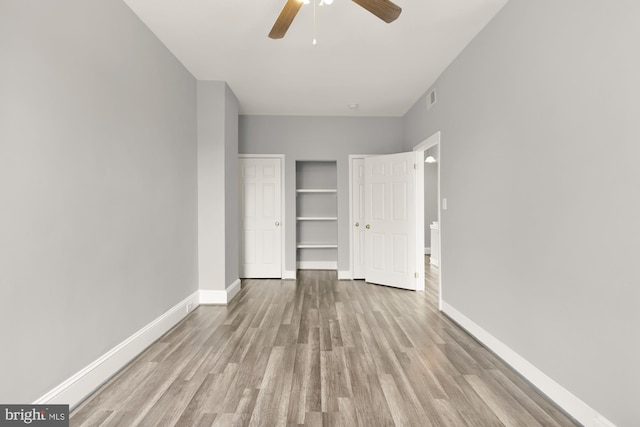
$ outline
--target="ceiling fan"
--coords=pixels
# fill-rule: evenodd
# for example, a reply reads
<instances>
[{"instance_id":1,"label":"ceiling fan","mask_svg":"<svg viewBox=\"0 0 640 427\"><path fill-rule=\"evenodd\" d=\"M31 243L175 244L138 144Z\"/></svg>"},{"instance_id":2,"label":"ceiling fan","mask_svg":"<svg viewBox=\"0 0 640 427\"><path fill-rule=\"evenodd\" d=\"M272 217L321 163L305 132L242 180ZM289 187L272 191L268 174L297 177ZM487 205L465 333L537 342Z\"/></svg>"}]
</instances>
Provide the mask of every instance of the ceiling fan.
<instances>
[{"instance_id":1,"label":"ceiling fan","mask_svg":"<svg viewBox=\"0 0 640 427\"><path fill-rule=\"evenodd\" d=\"M296 15L305 1L303 0L287 0L281 12L273 26L269 34L269 38L276 39L283 38ZM398 18L402 10L401 8L389 0L351 0L384 21L388 23L392 22Z\"/></svg>"}]
</instances>

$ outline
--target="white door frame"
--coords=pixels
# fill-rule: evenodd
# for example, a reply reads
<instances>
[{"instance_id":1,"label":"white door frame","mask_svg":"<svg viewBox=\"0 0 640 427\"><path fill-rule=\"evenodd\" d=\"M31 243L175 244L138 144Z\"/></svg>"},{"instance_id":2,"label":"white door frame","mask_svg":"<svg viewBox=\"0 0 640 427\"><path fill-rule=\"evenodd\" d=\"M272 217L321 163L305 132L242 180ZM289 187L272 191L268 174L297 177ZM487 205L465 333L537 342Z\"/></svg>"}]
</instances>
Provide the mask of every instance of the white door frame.
<instances>
[{"instance_id":1,"label":"white door frame","mask_svg":"<svg viewBox=\"0 0 640 427\"><path fill-rule=\"evenodd\" d=\"M438 241L440 258L439 261L439 283L438 300L439 310L442 310L442 287L443 269L441 245L442 235L441 208L441 162L442 158L441 141L441 132L438 131L414 147L412 151L419 152L423 152L437 145L439 147L438 152L437 169L438 183L437 187L438 201L438 221L440 232L440 238ZM419 246L417 248L422 255L422 260L418 266L420 275L423 279L422 282L424 287L424 227L424 163L420 162L417 169L417 213L416 217L418 230L418 240Z\"/></svg>"},{"instance_id":2,"label":"white door frame","mask_svg":"<svg viewBox=\"0 0 640 427\"><path fill-rule=\"evenodd\" d=\"M353 191L352 193L353 181L352 177L353 171L353 159L363 159L369 157L376 156L372 154L353 154L348 156L349 178L349 250L350 268L349 275L351 280L354 280L354 253L353 249L354 241L354 233L353 226L354 222L353 213Z\"/></svg>"},{"instance_id":3,"label":"white door frame","mask_svg":"<svg viewBox=\"0 0 640 427\"><path fill-rule=\"evenodd\" d=\"M281 222L280 230L281 236L281 279L284 279L285 271L285 238L286 234L285 201L286 196L285 189L285 154L239 154L238 159L270 159L277 158L281 160ZM239 257L240 260L243 257Z\"/></svg>"}]
</instances>

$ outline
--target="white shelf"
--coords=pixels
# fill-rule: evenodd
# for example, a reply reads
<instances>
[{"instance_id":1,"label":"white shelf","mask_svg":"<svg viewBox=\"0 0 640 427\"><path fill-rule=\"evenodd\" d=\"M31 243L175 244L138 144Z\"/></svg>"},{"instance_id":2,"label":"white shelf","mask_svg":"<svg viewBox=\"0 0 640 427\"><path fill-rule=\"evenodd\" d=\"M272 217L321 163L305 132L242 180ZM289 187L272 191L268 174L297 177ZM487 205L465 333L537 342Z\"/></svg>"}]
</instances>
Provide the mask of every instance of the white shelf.
<instances>
[{"instance_id":1,"label":"white shelf","mask_svg":"<svg viewBox=\"0 0 640 427\"><path fill-rule=\"evenodd\" d=\"M297 244L297 249L325 249L338 248L337 244L315 243L301 243Z\"/></svg>"},{"instance_id":2,"label":"white shelf","mask_svg":"<svg viewBox=\"0 0 640 427\"><path fill-rule=\"evenodd\" d=\"M298 193L337 193L337 189L296 189L297 194Z\"/></svg>"},{"instance_id":3,"label":"white shelf","mask_svg":"<svg viewBox=\"0 0 640 427\"><path fill-rule=\"evenodd\" d=\"M301 221L337 221L337 217L297 217L296 220Z\"/></svg>"}]
</instances>

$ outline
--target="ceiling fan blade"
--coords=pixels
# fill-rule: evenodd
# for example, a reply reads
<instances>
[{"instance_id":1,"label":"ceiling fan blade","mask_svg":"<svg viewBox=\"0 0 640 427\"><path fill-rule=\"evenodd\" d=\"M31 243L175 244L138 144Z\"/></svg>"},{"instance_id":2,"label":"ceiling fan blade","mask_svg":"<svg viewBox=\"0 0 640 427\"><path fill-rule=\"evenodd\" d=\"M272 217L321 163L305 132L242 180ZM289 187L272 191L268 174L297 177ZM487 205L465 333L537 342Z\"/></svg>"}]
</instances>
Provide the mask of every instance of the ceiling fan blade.
<instances>
[{"instance_id":1,"label":"ceiling fan blade","mask_svg":"<svg viewBox=\"0 0 640 427\"><path fill-rule=\"evenodd\" d=\"M284 6L281 12L273 26L268 36L273 39L278 39L283 38L296 15L303 4L301 0L287 0L287 2Z\"/></svg>"},{"instance_id":2,"label":"ceiling fan blade","mask_svg":"<svg viewBox=\"0 0 640 427\"><path fill-rule=\"evenodd\" d=\"M388 0L353 0L353 1L373 14L387 23L392 22L398 18L402 10L399 6Z\"/></svg>"}]
</instances>

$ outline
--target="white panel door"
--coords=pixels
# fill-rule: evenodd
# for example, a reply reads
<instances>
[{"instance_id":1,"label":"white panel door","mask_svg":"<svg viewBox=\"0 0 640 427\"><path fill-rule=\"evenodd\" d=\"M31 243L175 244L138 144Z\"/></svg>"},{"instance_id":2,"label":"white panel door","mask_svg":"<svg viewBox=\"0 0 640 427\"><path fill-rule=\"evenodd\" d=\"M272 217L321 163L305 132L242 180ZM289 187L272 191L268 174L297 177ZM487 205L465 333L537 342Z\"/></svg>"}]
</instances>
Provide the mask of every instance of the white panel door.
<instances>
[{"instance_id":1,"label":"white panel door","mask_svg":"<svg viewBox=\"0 0 640 427\"><path fill-rule=\"evenodd\" d=\"M281 158L240 158L241 206L241 222L242 232L240 249L241 255L240 276L244 278L282 278L281 263L282 229L281 218Z\"/></svg>"},{"instance_id":2,"label":"white panel door","mask_svg":"<svg viewBox=\"0 0 640 427\"><path fill-rule=\"evenodd\" d=\"M351 226L352 234L351 243L352 241L353 265L353 279L365 279L365 218L364 214L365 212L364 167L365 169L364 158L352 158L352 193L352 222Z\"/></svg>"},{"instance_id":3,"label":"white panel door","mask_svg":"<svg viewBox=\"0 0 640 427\"><path fill-rule=\"evenodd\" d=\"M365 214L366 278L367 282L414 290L417 289L416 246L416 173L414 168L417 161L416 153L411 152L365 158Z\"/></svg>"}]
</instances>

